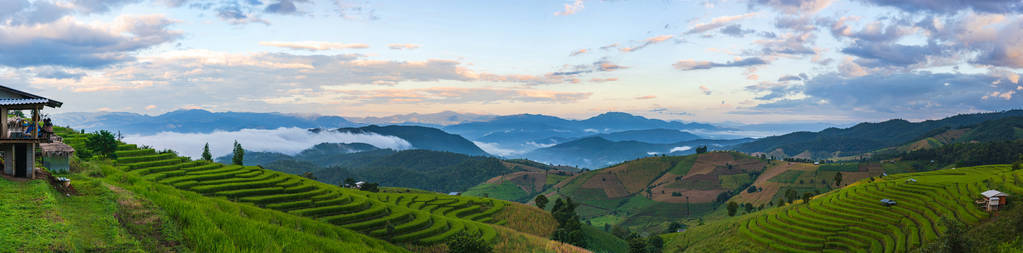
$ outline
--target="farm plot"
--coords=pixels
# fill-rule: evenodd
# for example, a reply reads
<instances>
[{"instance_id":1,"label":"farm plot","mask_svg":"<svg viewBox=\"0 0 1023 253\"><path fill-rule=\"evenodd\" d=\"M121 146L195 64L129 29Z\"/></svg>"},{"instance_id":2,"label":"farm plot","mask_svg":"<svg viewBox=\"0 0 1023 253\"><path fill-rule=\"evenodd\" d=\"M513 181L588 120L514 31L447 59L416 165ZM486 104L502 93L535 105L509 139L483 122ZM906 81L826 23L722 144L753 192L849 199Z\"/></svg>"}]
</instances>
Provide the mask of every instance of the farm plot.
<instances>
[{"instance_id":1,"label":"farm plot","mask_svg":"<svg viewBox=\"0 0 1023 253\"><path fill-rule=\"evenodd\" d=\"M947 230L940 221L942 217L953 217L965 223L976 224L988 217L988 213L982 211L974 206L973 199L979 197L979 192L992 188L1003 189L1008 192L1023 191L1020 173L1013 173L1004 165L997 166L983 166L889 176L871 183L861 183L830 193L818 196L807 203L798 203L750 218L740 229L740 233L748 237L759 245L778 251L787 252L853 251L858 252L907 252L919 247L928 241L937 239ZM880 203L881 198L894 200L898 203L889 207Z\"/></svg>"},{"instance_id":2,"label":"farm plot","mask_svg":"<svg viewBox=\"0 0 1023 253\"><path fill-rule=\"evenodd\" d=\"M169 153L160 154L151 149L140 149L134 145L123 144L119 146L116 152L118 168L138 174L151 181L213 197L222 197L237 202L250 203L257 206L312 218L375 237L397 243L435 244L443 241L460 231L480 234L486 241L493 241L498 233L489 223L502 223L492 217L506 205L504 201L490 199L433 194L373 193L337 187L301 177L250 166L225 165L203 161L195 161Z\"/></svg>"}]
</instances>

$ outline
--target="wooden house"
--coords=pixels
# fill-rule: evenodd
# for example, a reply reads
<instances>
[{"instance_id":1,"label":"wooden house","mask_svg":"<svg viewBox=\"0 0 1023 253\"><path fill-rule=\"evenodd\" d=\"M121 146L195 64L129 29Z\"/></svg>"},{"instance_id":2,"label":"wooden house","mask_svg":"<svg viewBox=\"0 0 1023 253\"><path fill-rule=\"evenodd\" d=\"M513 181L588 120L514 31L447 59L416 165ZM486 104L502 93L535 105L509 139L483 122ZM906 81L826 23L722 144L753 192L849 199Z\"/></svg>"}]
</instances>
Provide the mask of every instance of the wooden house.
<instances>
[{"instance_id":1,"label":"wooden house","mask_svg":"<svg viewBox=\"0 0 1023 253\"><path fill-rule=\"evenodd\" d=\"M31 127L32 124L40 125L40 111L45 107L58 108L63 104L61 102L3 86L0 86L0 155L3 159L3 174L18 177L34 178L35 152L40 143L51 143L50 136L41 135L39 127ZM30 118L11 117L7 116L14 111L26 111L31 111Z\"/></svg>"},{"instance_id":2,"label":"wooden house","mask_svg":"<svg viewBox=\"0 0 1023 253\"><path fill-rule=\"evenodd\" d=\"M1007 204L1008 194L995 190L989 190L980 194L983 196L983 200L978 202L985 210L990 211L997 211L1001 207Z\"/></svg>"}]
</instances>

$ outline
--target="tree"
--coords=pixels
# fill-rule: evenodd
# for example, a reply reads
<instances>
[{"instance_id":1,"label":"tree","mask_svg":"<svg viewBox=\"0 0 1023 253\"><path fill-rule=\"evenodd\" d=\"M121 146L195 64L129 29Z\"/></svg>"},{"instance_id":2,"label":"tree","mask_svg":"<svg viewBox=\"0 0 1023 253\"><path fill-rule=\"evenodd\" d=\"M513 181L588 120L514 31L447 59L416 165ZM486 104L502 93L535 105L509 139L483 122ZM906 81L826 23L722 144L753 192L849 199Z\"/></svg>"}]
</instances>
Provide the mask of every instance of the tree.
<instances>
[{"instance_id":1,"label":"tree","mask_svg":"<svg viewBox=\"0 0 1023 253\"><path fill-rule=\"evenodd\" d=\"M1021 165L1021 161L1017 161L1012 164L1012 169L1013 171L1020 170L1023 165Z\"/></svg>"},{"instance_id":2,"label":"tree","mask_svg":"<svg viewBox=\"0 0 1023 253\"><path fill-rule=\"evenodd\" d=\"M728 202L727 205L728 216L734 216L736 213L739 207L737 203L733 202Z\"/></svg>"},{"instance_id":3,"label":"tree","mask_svg":"<svg viewBox=\"0 0 1023 253\"><path fill-rule=\"evenodd\" d=\"M118 144L114 136L111 132L105 130L101 130L89 136L86 140L86 148L90 150L92 154L105 156L112 159L116 159L115 152Z\"/></svg>"},{"instance_id":4,"label":"tree","mask_svg":"<svg viewBox=\"0 0 1023 253\"><path fill-rule=\"evenodd\" d=\"M548 199L547 197L542 194L539 194L534 200L536 206L541 209L544 209L549 200Z\"/></svg>"},{"instance_id":5,"label":"tree","mask_svg":"<svg viewBox=\"0 0 1023 253\"><path fill-rule=\"evenodd\" d=\"M658 235L652 235L648 238L647 243L647 252L653 253L658 252L662 252L662 251L664 244L664 240Z\"/></svg>"},{"instance_id":6,"label":"tree","mask_svg":"<svg viewBox=\"0 0 1023 253\"><path fill-rule=\"evenodd\" d=\"M614 225L610 232L617 237L627 240L629 235L630 235L630 231L622 225L620 224L616 224L618 225Z\"/></svg>"},{"instance_id":7,"label":"tree","mask_svg":"<svg viewBox=\"0 0 1023 253\"><path fill-rule=\"evenodd\" d=\"M798 196L798 194L795 190L791 189L787 189L784 195L785 199L787 203L791 203L795 201L793 200L796 200Z\"/></svg>"},{"instance_id":8,"label":"tree","mask_svg":"<svg viewBox=\"0 0 1023 253\"><path fill-rule=\"evenodd\" d=\"M678 231L680 229L684 228L682 224L678 222L674 221L669 224L669 225L666 232L669 233L674 233Z\"/></svg>"},{"instance_id":9,"label":"tree","mask_svg":"<svg viewBox=\"0 0 1023 253\"><path fill-rule=\"evenodd\" d=\"M347 187L350 188L355 186L356 182L356 180L350 177L349 177L345 179L344 179L343 183L344 183L343 187Z\"/></svg>"},{"instance_id":10,"label":"tree","mask_svg":"<svg viewBox=\"0 0 1023 253\"><path fill-rule=\"evenodd\" d=\"M843 178L843 176L841 172L837 172L834 178L834 181L837 187L839 187L841 186L841 182Z\"/></svg>"},{"instance_id":11,"label":"tree","mask_svg":"<svg viewBox=\"0 0 1023 253\"><path fill-rule=\"evenodd\" d=\"M311 172L304 172L302 176L308 179L317 180L317 177Z\"/></svg>"},{"instance_id":12,"label":"tree","mask_svg":"<svg viewBox=\"0 0 1023 253\"><path fill-rule=\"evenodd\" d=\"M212 155L210 152L209 144L207 143L206 143L203 149L202 155L201 156L203 161L208 161L213 162Z\"/></svg>"},{"instance_id":13,"label":"tree","mask_svg":"<svg viewBox=\"0 0 1023 253\"><path fill-rule=\"evenodd\" d=\"M237 165L243 165L244 155L245 152L243 148L240 143L238 143L235 139L233 153L232 164Z\"/></svg>"},{"instance_id":14,"label":"tree","mask_svg":"<svg viewBox=\"0 0 1023 253\"><path fill-rule=\"evenodd\" d=\"M582 225L575 211L577 204L573 203L571 199L567 197L565 201L557 200L554 207L552 210L552 214L559 224L558 226L552 235L552 239L581 247L585 247L585 241L582 229Z\"/></svg>"},{"instance_id":15,"label":"tree","mask_svg":"<svg viewBox=\"0 0 1023 253\"><path fill-rule=\"evenodd\" d=\"M483 241L483 236L478 233L471 234L466 232L463 230L450 237L446 242L449 252L454 253L486 253L493 252L493 247L484 240Z\"/></svg>"},{"instance_id":16,"label":"tree","mask_svg":"<svg viewBox=\"0 0 1023 253\"><path fill-rule=\"evenodd\" d=\"M813 195L813 194L808 192L803 194L802 199L804 203L804 204L808 204Z\"/></svg>"},{"instance_id":17,"label":"tree","mask_svg":"<svg viewBox=\"0 0 1023 253\"><path fill-rule=\"evenodd\" d=\"M359 189L361 190L371 192L379 192L379 184L377 183L366 183Z\"/></svg>"},{"instance_id":18,"label":"tree","mask_svg":"<svg viewBox=\"0 0 1023 253\"><path fill-rule=\"evenodd\" d=\"M698 154L706 153L708 150L707 146L699 146L701 147L697 147L695 151L696 151L697 155Z\"/></svg>"},{"instance_id":19,"label":"tree","mask_svg":"<svg viewBox=\"0 0 1023 253\"><path fill-rule=\"evenodd\" d=\"M646 247L647 249L646 241L641 238L637 236L633 236L628 240L629 248L629 253L646 253Z\"/></svg>"}]
</instances>

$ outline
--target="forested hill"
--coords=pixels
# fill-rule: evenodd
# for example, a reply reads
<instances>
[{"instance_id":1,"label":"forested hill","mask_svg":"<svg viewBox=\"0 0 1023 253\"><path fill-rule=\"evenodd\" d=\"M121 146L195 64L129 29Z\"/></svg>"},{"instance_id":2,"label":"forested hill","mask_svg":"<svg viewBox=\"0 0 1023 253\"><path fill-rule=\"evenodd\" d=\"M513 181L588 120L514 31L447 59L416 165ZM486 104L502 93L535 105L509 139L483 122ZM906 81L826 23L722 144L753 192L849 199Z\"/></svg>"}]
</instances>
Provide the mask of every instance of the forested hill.
<instances>
[{"instance_id":1,"label":"forested hill","mask_svg":"<svg viewBox=\"0 0 1023 253\"><path fill-rule=\"evenodd\" d=\"M861 123L846 129L832 128L826 129L819 132L798 132L777 136L768 137L736 146L737 150L744 152L763 152L786 156L800 156L806 158L826 158L857 155L887 147L896 146L935 135L947 129L976 126L988 121L1011 117L1018 117L1023 116L1023 110L1011 110L1002 112L969 114L963 114L939 120L931 120L920 122L911 122L899 119L895 119L877 123Z\"/></svg>"},{"instance_id":2,"label":"forested hill","mask_svg":"<svg viewBox=\"0 0 1023 253\"><path fill-rule=\"evenodd\" d=\"M493 177L521 170L507 165L497 158L486 156L471 156L449 152L425 150L410 150L398 151L387 149L374 149L358 152L349 152L353 146L362 146L357 144L342 144L324 143L313 147L293 156L279 153L263 152L246 152L244 161L246 165L259 165L269 169L300 175L310 172L318 181L337 185L349 177L360 181L373 182L385 186L416 188L439 192L463 191ZM230 161L230 156L217 158L218 162L226 163Z\"/></svg>"},{"instance_id":3,"label":"forested hill","mask_svg":"<svg viewBox=\"0 0 1023 253\"><path fill-rule=\"evenodd\" d=\"M369 126L356 128L340 128L327 131L333 131L349 133L374 133L386 136L394 136L406 140L416 149L421 149L452 152L474 156L487 156L491 155L481 149L472 142L458 135L448 133L439 129L419 126L400 126L396 125L386 126L380 126L373 125ZM321 129L313 129L314 132L325 131Z\"/></svg>"}]
</instances>

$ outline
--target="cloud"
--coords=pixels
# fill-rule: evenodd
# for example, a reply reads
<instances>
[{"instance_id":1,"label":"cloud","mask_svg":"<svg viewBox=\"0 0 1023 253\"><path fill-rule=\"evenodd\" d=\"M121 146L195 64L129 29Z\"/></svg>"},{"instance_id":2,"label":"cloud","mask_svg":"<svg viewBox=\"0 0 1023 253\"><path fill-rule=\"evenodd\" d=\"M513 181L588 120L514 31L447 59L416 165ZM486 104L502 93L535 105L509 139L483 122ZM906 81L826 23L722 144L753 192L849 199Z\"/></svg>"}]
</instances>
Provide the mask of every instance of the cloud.
<instances>
[{"instance_id":1,"label":"cloud","mask_svg":"<svg viewBox=\"0 0 1023 253\"><path fill-rule=\"evenodd\" d=\"M267 5L264 11L268 13L285 14L292 14L298 11L293 1L291 0L280 0L276 3Z\"/></svg>"},{"instance_id":2,"label":"cloud","mask_svg":"<svg viewBox=\"0 0 1023 253\"><path fill-rule=\"evenodd\" d=\"M160 15L150 15L146 16L120 16L110 23L99 23L85 24L67 16L53 22L28 26L0 26L0 65L16 67L37 66L62 66L94 68L134 59L133 52L180 39L182 32L169 30L169 26L177 22Z\"/></svg>"},{"instance_id":3,"label":"cloud","mask_svg":"<svg viewBox=\"0 0 1023 253\"><path fill-rule=\"evenodd\" d=\"M754 4L766 5L776 9L786 14L795 15L801 15L814 14L827 7L831 4L833 0L751 0L749 8L751 9L755 9Z\"/></svg>"},{"instance_id":4,"label":"cloud","mask_svg":"<svg viewBox=\"0 0 1023 253\"><path fill-rule=\"evenodd\" d=\"M370 6L370 2L366 1L335 0L334 1L336 9L335 10L338 15L343 18L353 20L377 20L380 18L375 14L375 9Z\"/></svg>"},{"instance_id":5,"label":"cloud","mask_svg":"<svg viewBox=\"0 0 1023 253\"><path fill-rule=\"evenodd\" d=\"M86 14L99 13L104 13L108 12L113 9L118 8L123 5L130 3L140 2L137 0L75 0L71 2L71 3L76 10L80 13ZM20 0L13 0L18 1Z\"/></svg>"},{"instance_id":6,"label":"cloud","mask_svg":"<svg viewBox=\"0 0 1023 253\"><path fill-rule=\"evenodd\" d=\"M657 97L658 96L650 95L645 95L647 96L643 96L635 97L636 100L644 100L653 99Z\"/></svg>"},{"instance_id":7,"label":"cloud","mask_svg":"<svg viewBox=\"0 0 1023 253\"><path fill-rule=\"evenodd\" d=\"M791 81L798 81L802 80L802 77L798 75L786 75L781 77L777 80L780 82ZM801 74L804 75L806 74Z\"/></svg>"},{"instance_id":8,"label":"cloud","mask_svg":"<svg viewBox=\"0 0 1023 253\"><path fill-rule=\"evenodd\" d=\"M215 131L211 133L186 133L164 132L153 135L128 135L124 137L126 142L148 145L158 149L172 149L186 156L197 158L201 155L202 148L206 143L210 144L211 152L215 157L230 154L233 148L233 142L237 140L246 150L266 152L278 152L292 155L321 143L366 143L381 148L386 148L398 150L411 149L412 145L405 140L394 136L385 136L372 133L367 134L341 133L330 131L314 133L302 128L280 128L271 130L255 129L243 129L239 131Z\"/></svg>"},{"instance_id":9,"label":"cloud","mask_svg":"<svg viewBox=\"0 0 1023 253\"><path fill-rule=\"evenodd\" d=\"M344 49L365 49L370 47L367 44L357 43L348 44L331 42L313 41L297 41L293 42L271 41L262 41L258 44L265 46L279 47L297 50L318 51Z\"/></svg>"},{"instance_id":10,"label":"cloud","mask_svg":"<svg viewBox=\"0 0 1023 253\"><path fill-rule=\"evenodd\" d=\"M612 77L610 78L593 78L589 79L590 82L599 83L608 82L612 82L620 80L618 79L620 78Z\"/></svg>"},{"instance_id":11,"label":"cloud","mask_svg":"<svg viewBox=\"0 0 1023 253\"><path fill-rule=\"evenodd\" d=\"M760 100L771 100L781 98L801 92L803 87L800 85L789 84L780 82L777 83L773 82L761 82L755 85L746 86L745 90L755 93L767 93L767 94L754 98Z\"/></svg>"},{"instance_id":12,"label":"cloud","mask_svg":"<svg viewBox=\"0 0 1023 253\"><path fill-rule=\"evenodd\" d=\"M568 55L571 56L575 56L583 54L589 52L589 50L587 49L578 49L580 50L573 51Z\"/></svg>"},{"instance_id":13,"label":"cloud","mask_svg":"<svg viewBox=\"0 0 1023 253\"><path fill-rule=\"evenodd\" d=\"M261 23L265 25L270 25L270 22L257 16L253 16L244 11L242 7L239 3L229 1L216 8L217 16L221 19L231 24L238 25L253 23Z\"/></svg>"},{"instance_id":14,"label":"cloud","mask_svg":"<svg viewBox=\"0 0 1023 253\"><path fill-rule=\"evenodd\" d=\"M289 104L336 104L340 101L356 104L392 104L396 103L429 104L487 103L498 102L525 102L548 103L570 103L589 98L592 93L580 92L564 92L530 89L492 88L429 87L427 88L403 89L357 89L331 88L321 92L301 92L287 96L269 97L261 101L272 104L284 103Z\"/></svg>"},{"instance_id":15,"label":"cloud","mask_svg":"<svg viewBox=\"0 0 1023 253\"><path fill-rule=\"evenodd\" d=\"M564 4L564 8L562 11L558 11L553 14L556 16L561 16L572 15L581 10L584 8L583 0L575 0L573 3L569 4Z\"/></svg>"},{"instance_id":16,"label":"cloud","mask_svg":"<svg viewBox=\"0 0 1023 253\"><path fill-rule=\"evenodd\" d=\"M842 53L861 57L856 63L862 66L869 66L873 67L882 66L899 66L906 67L912 65L926 63L929 55L942 54L943 49L936 45L925 45L921 46L913 45L909 45L869 43L858 42L841 50Z\"/></svg>"},{"instance_id":17,"label":"cloud","mask_svg":"<svg viewBox=\"0 0 1023 253\"><path fill-rule=\"evenodd\" d=\"M421 46L417 44L388 44L388 48L395 50L412 50L417 49Z\"/></svg>"},{"instance_id":18,"label":"cloud","mask_svg":"<svg viewBox=\"0 0 1023 253\"><path fill-rule=\"evenodd\" d=\"M676 115L681 116L686 116L691 115L693 114L683 111L674 111L667 108L662 107L658 107L650 110L648 111L660 114Z\"/></svg>"},{"instance_id":19,"label":"cloud","mask_svg":"<svg viewBox=\"0 0 1023 253\"><path fill-rule=\"evenodd\" d=\"M650 45L656 44L667 40L672 38L674 36L672 35L659 35L661 36L657 36L649 38L643 41L643 43L637 46L633 47L628 47L620 48L618 49L622 52L633 52L646 47Z\"/></svg>"},{"instance_id":20,"label":"cloud","mask_svg":"<svg viewBox=\"0 0 1023 253\"><path fill-rule=\"evenodd\" d=\"M490 154L494 154L503 157L525 153L525 151L519 150L502 148L499 143L493 143L477 141L473 141L474 144L484 151Z\"/></svg>"},{"instance_id":21,"label":"cloud","mask_svg":"<svg viewBox=\"0 0 1023 253\"><path fill-rule=\"evenodd\" d=\"M150 110L155 109L158 107L155 105L147 105L145 108L145 110Z\"/></svg>"},{"instance_id":22,"label":"cloud","mask_svg":"<svg viewBox=\"0 0 1023 253\"><path fill-rule=\"evenodd\" d=\"M68 79L77 81L81 79L86 76L86 73L80 72L69 72L65 69L58 68L54 67L44 67L39 69L35 72L35 76L41 78L57 79L59 80Z\"/></svg>"},{"instance_id":23,"label":"cloud","mask_svg":"<svg viewBox=\"0 0 1023 253\"><path fill-rule=\"evenodd\" d=\"M844 77L835 73L819 75L805 81L805 85L786 87L786 93L791 94L793 90L798 90L806 98L792 99L783 99L754 106L752 112L799 113L805 115L846 115L859 117L882 118L898 117L903 118L931 118L966 112L1000 110L1018 107L1020 99L1007 94L1012 87L992 87L990 84L998 80L1009 81L1001 77L983 74L966 74L919 72L887 74L883 75L868 75L856 77ZM770 90L762 88L758 90ZM990 99L997 97L1001 99Z\"/></svg>"},{"instance_id":24,"label":"cloud","mask_svg":"<svg viewBox=\"0 0 1023 253\"><path fill-rule=\"evenodd\" d=\"M728 25L732 22L752 17L757 15L759 13L753 12L739 15L731 16L724 16L713 18L710 22L704 23L699 23L690 27L686 34L697 34L701 33Z\"/></svg>"},{"instance_id":25,"label":"cloud","mask_svg":"<svg viewBox=\"0 0 1023 253\"><path fill-rule=\"evenodd\" d=\"M598 60L590 64L568 65L563 66L559 71L548 74L551 76L564 78L567 77L597 72L610 72L623 69L627 69L629 67L622 66L611 62L606 57ZM618 78L608 78L603 80L595 78L590 81L616 81Z\"/></svg>"},{"instance_id":26,"label":"cloud","mask_svg":"<svg viewBox=\"0 0 1023 253\"><path fill-rule=\"evenodd\" d=\"M953 14L965 10L971 10L982 13L1016 13L1023 12L1023 3L1018 0L974 0L958 1L936 0L904 0L900 1L878 0L861 0L881 6L890 6L908 12L924 12L940 14Z\"/></svg>"},{"instance_id":27,"label":"cloud","mask_svg":"<svg viewBox=\"0 0 1023 253\"><path fill-rule=\"evenodd\" d=\"M748 58L738 58L735 60L724 63L717 63L706 61L682 60L672 65L676 68L683 71L707 69L723 67L742 67L766 64L767 62L760 58L754 57Z\"/></svg>"},{"instance_id":28,"label":"cloud","mask_svg":"<svg viewBox=\"0 0 1023 253\"><path fill-rule=\"evenodd\" d=\"M702 85L698 87L704 95L711 95L712 91L707 87L703 85Z\"/></svg>"},{"instance_id":29,"label":"cloud","mask_svg":"<svg viewBox=\"0 0 1023 253\"><path fill-rule=\"evenodd\" d=\"M691 147L687 146L682 146L678 147L674 147L671 149L670 149L668 153L681 152L687 151L691 149Z\"/></svg>"},{"instance_id":30,"label":"cloud","mask_svg":"<svg viewBox=\"0 0 1023 253\"><path fill-rule=\"evenodd\" d=\"M746 30L742 29L741 25L737 24L733 24L725 27L720 30L721 33L727 35L734 37L742 37L746 35L747 34L755 33L757 31L750 29Z\"/></svg>"},{"instance_id":31,"label":"cloud","mask_svg":"<svg viewBox=\"0 0 1023 253\"><path fill-rule=\"evenodd\" d=\"M600 47L601 50L608 50L613 48L617 48L619 45L618 43L615 43L611 44L603 46Z\"/></svg>"}]
</instances>

